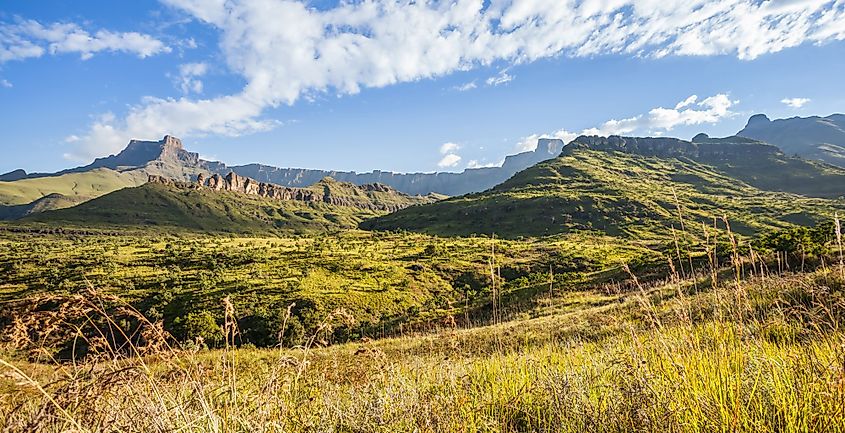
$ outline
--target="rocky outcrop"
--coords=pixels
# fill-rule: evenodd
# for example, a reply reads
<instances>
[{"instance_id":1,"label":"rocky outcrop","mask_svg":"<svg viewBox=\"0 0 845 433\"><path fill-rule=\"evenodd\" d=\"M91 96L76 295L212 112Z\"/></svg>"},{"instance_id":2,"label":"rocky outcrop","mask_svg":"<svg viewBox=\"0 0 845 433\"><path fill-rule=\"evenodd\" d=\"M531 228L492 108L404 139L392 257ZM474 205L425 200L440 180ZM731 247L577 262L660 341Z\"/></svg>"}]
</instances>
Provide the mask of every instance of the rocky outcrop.
<instances>
[{"instance_id":1,"label":"rocky outcrop","mask_svg":"<svg viewBox=\"0 0 845 433\"><path fill-rule=\"evenodd\" d=\"M777 147L751 139L741 137L711 138L705 134L699 134L691 141L664 137L648 138L612 136L608 137L592 136L580 136L567 146L565 153L570 153L580 149L588 149L609 152L622 152L652 157L667 158L684 158L704 162L728 161L746 158L758 158L770 155L781 155L782 153Z\"/></svg>"},{"instance_id":2,"label":"rocky outcrop","mask_svg":"<svg viewBox=\"0 0 845 433\"><path fill-rule=\"evenodd\" d=\"M339 183L329 178L323 180L310 188L300 188L288 187L262 182L230 172L226 177L217 174L207 177L203 175L198 176L196 182L183 182L157 175L150 175L147 182L183 189L200 189L205 188L215 191L225 191L257 196L282 201L297 201L309 203L323 203L328 205L352 207L376 211L394 212L414 204L431 201L431 199L419 197L411 197L394 190L388 186L379 184L370 184L361 186ZM394 200L384 201L375 195L387 195ZM343 190L346 194L340 194L335 190Z\"/></svg>"}]
</instances>

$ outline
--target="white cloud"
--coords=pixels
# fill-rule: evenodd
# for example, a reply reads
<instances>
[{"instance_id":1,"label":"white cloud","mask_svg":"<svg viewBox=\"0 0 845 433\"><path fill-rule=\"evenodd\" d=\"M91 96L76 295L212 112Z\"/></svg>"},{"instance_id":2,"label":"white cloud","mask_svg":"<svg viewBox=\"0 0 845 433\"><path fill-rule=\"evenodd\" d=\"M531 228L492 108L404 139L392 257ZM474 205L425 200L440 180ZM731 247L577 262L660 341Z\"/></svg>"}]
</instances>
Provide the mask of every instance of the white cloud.
<instances>
[{"instance_id":1,"label":"white cloud","mask_svg":"<svg viewBox=\"0 0 845 433\"><path fill-rule=\"evenodd\" d=\"M448 142L443 144L442 144L439 150L441 154L445 154L452 153L460 149L460 145L452 142Z\"/></svg>"},{"instance_id":2,"label":"white cloud","mask_svg":"<svg viewBox=\"0 0 845 433\"><path fill-rule=\"evenodd\" d=\"M500 71L497 75L490 77L485 81L488 86L497 86L508 83L508 82L512 81L515 77L507 73L507 71Z\"/></svg>"},{"instance_id":3,"label":"white cloud","mask_svg":"<svg viewBox=\"0 0 845 433\"><path fill-rule=\"evenodd\" d=\"M477 85L475 81L471 81L462 85L456 86L452 89L459 91L459 92L463 92L471 90L477 88Z\"/></svg>"},{"instance_id":4,"label":"white cloud","mask_svg":"<svg viewBox=\"0 0 845 433\"><path fill-rule=\"evenodd\" d=\"M5 79L1 79L0 82L0 87L8 88L12 88L13 86L13 84L7 80Z\"/></svg>"},{"instance_id":5,"label":"white cloud","mask_svg":"<svg viewBox=\"0 0 845 433\"><path fill-rule=\"evenodd\" d=\"M457 151L461 149L461 145L453 142L446 142L440 146L439 153L443 156L437 164L440 168L454 167L462 160L461 156L457 154Z\"/></svg>"},{"instance_id":6,"label":"white cloud","mask_svg":"<svg viewBox=\"0 0 845 433\"><path fill-rule=\"evenodd\" d=\"M13 60L21 60L51 54L78 53L82 59L89 59L96 53L103 51L131 53L143 58L165 52L170 52L170 48L160 41L148 35L135 32L113 32L109 30L98 30L92 34L73 23L55 23L44 25L34 20L24 20L13 23L0 23L0 63Z\"/></svg>"},{"instance_id":7,"label":"white cloud","mask_svg":"<svg viewBox=\"0 0 845 433\"><path fill-rule=\"evenodd\" d=\"M682 108L687 107L693 104L698 100L698 96L696 95L691 95L691 96L682 101L677 104L676 103L675 109L678 110Z\"/></svg>"},{"instance_id":8,"label":"white cloud","mask_svg":"<svg viewBox=\"0 0 845 433\"><path fill-rule=\"evenodd\" d=\"M502 62L511 65L557 56L585 57L612 54L644 57L730 55L747 60L805 43L819 43L845 39L845 0L770 1L748 0L585 0L569 3L552 0L467 0L414 2L390 0L344 1L331 8L312 8L309 2L290 0L161 0L220 31L220 47L227 66L247 82L239 93L209 100L164 100L150 97L132 109L129 116L114 125L124 143L142 119L158 119L165 110L177 110L177 117L192 123L177 125L185 133L214 133L219 130L243 132L268 123L257 118L267 109L290 103L319 91L353 95L362 89L441 76L456 71ZM18 56L35 55L38 48L22 43L14 45ZM507 72L491 84L512 78ZM234 101L237 108L226 106Z\"/></svg>"},{"instance_id":9,"label":"white cloud","mask_svg":"<svg viewBox=\"0 0 845 433\"><path fill-rule=\"evenodd\" d=\"M651 109L647 114L642 114L619 120L613 119L606 121L599 126L585 129L578 134L562 129L550 134L533 134L523 138L516 146L517 151L530 151L536 148L538 138L558 138L568 143L580 135L597 135L601 136L618 135L627 135L636 133L660 136L676 127L716 123L723 119L734 115L730 108L740 101L732 100L725 94L718 94L699 101L698 95L692 95L676 104L673 109L660 107Z\"/></svg>"},{"instance_id":10,"label":"white cloud","mask_svg":"<svg viewBox=\"0 0 845 433\"><path fill-rule=\"evenodd\" d=\"M205 63L189 63L180 65L179 69L178 86L184 94L195 93L202 93L203 89L203 82L198 77L204 76L208 70L208 65Z\"/></svg>"},{"instance_id":11,"label":"white cloud","mask_svg":"<svg viewBox=\"0 0 845 433\"><path fill-rule=\"evenodd\" d=\"M800 108L811 101L809 98L786 98L780 101L786 105L793 108Z\"/></svg>"},{"instance_id":12,"label":"white cloud","mask_svg":"<svg viewBox=\"0 0 845 433\"><path fill-rule=\"evenodd\" d=\"M438 163L438 167L444 168L453 167L457 165L462 159L459 155L449 153L444 156Z\"/></svg>"},{"instance_id":13,"label":"white cloud","mask_svg":"<svg viewBox=\"0 0 845 433\"><path fill-rule=\"evenodd\" d=\"M467 164L466 168L471 169L482 168L497 167L501 167L504 162L504 160L498 162L486 163L482 161L474 160L470 160Z\"/></svg>"}]
</instances>

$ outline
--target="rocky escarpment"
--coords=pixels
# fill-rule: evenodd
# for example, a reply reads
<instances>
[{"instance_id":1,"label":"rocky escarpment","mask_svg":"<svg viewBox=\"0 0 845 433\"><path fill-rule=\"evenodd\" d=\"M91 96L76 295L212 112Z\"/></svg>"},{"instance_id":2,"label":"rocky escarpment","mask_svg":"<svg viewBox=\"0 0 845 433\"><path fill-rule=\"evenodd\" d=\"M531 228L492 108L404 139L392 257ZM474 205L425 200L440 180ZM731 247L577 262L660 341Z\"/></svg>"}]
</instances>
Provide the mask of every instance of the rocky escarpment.
<instances>
[{"instance_id":1,"label":"rocky escarpment","mask_svg":"<svg viewBox=\"0 0 845 433\"><path fill-rule=\"evenodd\" d=\"M615 136L606 137L592 136L581 136L577 138L564 150L564 154L573 152L579 149L588 149L609 152L614 151L635 154L643 156L665 158L684 158L701 161L731 161L744 158L758 158L779 155L783 154L777 147L751 139L741 137L711 138L705 134L699 134L691 142L675 138L658 137L654 138L627 137Z\"/></svg>"},{"instance_id":2,"label":"rocky escarpment","mask_svg":"<svg viewBox=\"0 0 845 433\"><path fill-rule=\"evenodd\" d=\"M337 182L329 178L324 179L311 187L305 188L288 187L262 182L230 172L226 177L216 174L206 177L200 173L195 182L181 182L163 176L149 175L149 182L187 189L198 189L205 188L215 191L227 191L285 201L299 201L309 203L321 203L329 205L351 207L376 211L393 212L407 207L413 204L433 201L433 198L408 196L382 184L355 185Z\"/></svg>"}]
</instances>

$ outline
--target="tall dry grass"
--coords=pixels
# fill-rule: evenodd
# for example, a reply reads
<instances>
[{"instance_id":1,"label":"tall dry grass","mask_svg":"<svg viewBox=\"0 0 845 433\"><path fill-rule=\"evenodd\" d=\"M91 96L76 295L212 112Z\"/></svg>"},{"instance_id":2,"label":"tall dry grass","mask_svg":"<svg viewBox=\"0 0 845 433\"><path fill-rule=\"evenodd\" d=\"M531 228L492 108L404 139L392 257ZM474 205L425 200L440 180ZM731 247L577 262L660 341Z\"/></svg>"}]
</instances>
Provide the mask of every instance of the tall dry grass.
<instances>
[{"instance_id":1,"label":"tall dry grass","mask_svg":"<svg viewBox=\"0 0 845 433\"><path fill-rule=\"evenodd\" d=\"M294 350L235 349L230 343L237 337L235 310L227 303L227 340L231 345L224 350L207 351L178 349L164 336L153 336L143 346L120 350L102 344L82 363L0 361L4 383L0 411L0 425L5 432L119 431L158 432L277 431L293 432L446 431L510 432L533 431L764 431L845 431L845 350L843 281L836 268L808 274L746 279L738 287L732 279L712 290L695 294L692 282L678 276L661 286L639 290L619 297L621 301L573 313L421 337L320 347L320 334L349 318L341 312L329 316L304 346ZM89 316L109 311L102 296L93 291L75 307ZM114 320L94 321L120 333Z\"/></svg>"}]
</instances>

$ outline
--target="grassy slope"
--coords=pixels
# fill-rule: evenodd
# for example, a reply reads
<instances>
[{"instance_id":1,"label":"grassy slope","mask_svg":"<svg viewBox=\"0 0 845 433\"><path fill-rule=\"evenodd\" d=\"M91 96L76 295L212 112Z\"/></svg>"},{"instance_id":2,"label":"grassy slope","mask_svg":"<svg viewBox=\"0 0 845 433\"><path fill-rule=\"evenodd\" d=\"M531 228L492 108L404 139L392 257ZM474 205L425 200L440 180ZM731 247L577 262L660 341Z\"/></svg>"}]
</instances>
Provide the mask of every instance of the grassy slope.
<instances>
[{"instance_id":1,"label":"grassy slope","mask_svg":"<svg viewBox=\"0 0 845 433\"><path fill-rule=\"evenodd\" d=\"M787 155L781 152L765 152L767 146L753 140L740 137L708 138L696 141L701 146L714 145L729 149L736 149L745 146L757 146L761 150L749 157L723 158L712 158L698 161L703 163L712 165L722 172L762 190L791 192L812 197L838 198L845 195L845 169L818 161Z\"/></svg>"},{"instance_id":2,"label":"grassy slope","mask_svg":"<svg viewBox=\"0 0 845 433\"><path fill-rule=\"evenodd\" d=\"M30 216L21 221L64 226L101 228L132 227L140 229L153 227L212 232L256 233L274 231L304 232L311 230L323 231L332 229L353 227L361 220L379 215L383 212L344 206L331 206L320 203L311 204L293 201L282 201L224 191L185 189L157 184L147 184L139 187L120 190L74 207ZM377 200L399 202L401 198L385 193L377 193ZM363 203L376 201L369 197L349 196L350 200ZM330 186L336 195L344 192L341 187ZM311 188L324 188L321 183Z\"/></svg>"},{"instance_id":3,"label":"grassy slope","mask_svg":"<svg viewBox=\"0 0 845 433\"><path fill-rule=\"evenodd\" d=\"M441 235L462 235L492 233L505 237L539 236L583 230L598 230L613 236L640 239L664 239L671 234L671 226L680 227L676 204L680 205L689 232L700 232L701 223L712 225L714 217L727 216L736 232L748 234L794 223L807 224L831 218L834 208L843 206L841 202L801 197L793 194L762 191L705 165L693 161L647 157L626 153L577 149L567 155L539 164L516 175L506 182L488 191L407 209L362 223L362 228L379 230L402 229Z\"/></svg>"},{"instance_id":4,"label":"grassy slope","mask_svg":"<svg viewBox=\"0 0 845 433\"><path fill-rule=\"evenodd\" d=\"M122 188L137 186L146 182L148 175L138 172L130 172L122 173L108 169L97 169L87 172L18 180L11 182L0 182L0 205L6 206L28 204L51 193L57 193L81 202Z\"/></svg>"}]
</instances>

